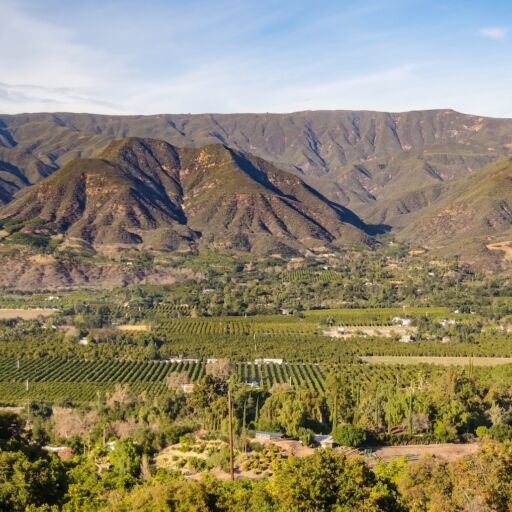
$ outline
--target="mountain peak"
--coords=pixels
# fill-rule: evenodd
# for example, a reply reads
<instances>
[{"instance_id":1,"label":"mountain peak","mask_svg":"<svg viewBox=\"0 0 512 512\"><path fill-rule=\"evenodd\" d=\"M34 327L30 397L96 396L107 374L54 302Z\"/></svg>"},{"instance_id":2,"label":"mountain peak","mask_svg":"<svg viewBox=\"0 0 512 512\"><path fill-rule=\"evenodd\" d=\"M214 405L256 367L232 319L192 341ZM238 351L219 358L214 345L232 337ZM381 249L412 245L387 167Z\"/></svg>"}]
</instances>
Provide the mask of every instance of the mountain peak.
<instances>
[{"instance_id":1,"label":"mountain peak","mask_svg":"<svg viewBox=\"0 0 512 512\"><path fill-rule=\"evenodd\" d=\"M349 211L331 203L296 176L278 169L264 160L232 150L223 144L213 144L197 148L177 148L162 140L131 137L114 140L94 158L74 160L55 172L51 177L28 189L16 199L0 210L0 217L4 225L17 225L23 232L49 236L64 235L65 240L82 240L98 249L133 246L161 250L186 250L209 247L266 252L284 251L300 252L367 241L364 223Z\"/></svg>"}]
</instances>

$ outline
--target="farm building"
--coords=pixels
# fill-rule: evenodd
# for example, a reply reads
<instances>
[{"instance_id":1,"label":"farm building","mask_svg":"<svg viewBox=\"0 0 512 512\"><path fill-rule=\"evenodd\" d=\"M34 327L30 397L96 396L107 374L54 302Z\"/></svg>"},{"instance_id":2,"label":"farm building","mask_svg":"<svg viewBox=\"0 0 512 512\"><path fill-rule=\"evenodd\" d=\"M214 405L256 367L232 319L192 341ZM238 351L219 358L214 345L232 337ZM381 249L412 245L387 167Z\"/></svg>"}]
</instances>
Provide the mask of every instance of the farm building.
<instances>
[{"instance_id":1,"label":"farm building","mask_svg":"<svg viewBox=\"0 0 512 512\"><path fill-rule=\"evenodd\" d=\"M259 440L266 441L276 440L284 438L284 434L278 432L256 431L255 430L254 435L255 439Z\"/></svg>"},{"instance_id":2,"label":"farm building","mask_svg":"<svg viewBox=\"0 0 512 512\"><path fill-rule=\"evenodd\" d=\"M182 391L186 394L189 394L193 392L194 390L194 385L193 383L190 383L186 384L182 384L181 387Z\"/></svg>"},{"instance_id":3,"label":"farm building","mask_svg":"<svg viewBox=\"0 0 512 512\"><path fill-rule=\"evenodd\" d=\"M395 317L394 316L393 321L395 324L399 324L405 327L411 326L412 322L412 320L411 318L401 317Z\"/></svg>"},{"instance_id":4,"label":"farm building","mask_svg":"<svg viewBox=\"0 0 512 512\"><path fill-rule=\"evenodd\" d=\"M179 363L183 362L184 363L198 363L200 359L184 358L180 356L172 356L165 360L172 363L172 362Z\"/></svg>"},{"instance_id":5,"label":"farm building","mask_svg":"<svg viewBox=\"0 0 512 512\"><path fill-rule=\"evenodd\" d=\"M318 434L313 437L313 443L318 446L322 448L332 448L334 444L334 441L332 437L333 436L327 435Z\"/></svg>"},{"instance_id":6,"label":"farm building","mask_svg":"<svg viewBox=\"0 0 512 512\"><path fill-rule=\"evenodd\" d=\"M255 365L270 364L274 364L281 365L284 363L284 359L274 358L262 358L258 359L255 359L254 363Z\"/></svg>"},{"instance_id":7,"label":"farm building","mask_svg":"<svg viewBox=\"0 0 512 512\"><path fill-rule=\"evenodd\" d=\"M72 458L75 454L73 450L70 447L66 446L44 446L43 449L51 453L55 453L62 460L68 460Z\"/></svg>"}]
</instances>

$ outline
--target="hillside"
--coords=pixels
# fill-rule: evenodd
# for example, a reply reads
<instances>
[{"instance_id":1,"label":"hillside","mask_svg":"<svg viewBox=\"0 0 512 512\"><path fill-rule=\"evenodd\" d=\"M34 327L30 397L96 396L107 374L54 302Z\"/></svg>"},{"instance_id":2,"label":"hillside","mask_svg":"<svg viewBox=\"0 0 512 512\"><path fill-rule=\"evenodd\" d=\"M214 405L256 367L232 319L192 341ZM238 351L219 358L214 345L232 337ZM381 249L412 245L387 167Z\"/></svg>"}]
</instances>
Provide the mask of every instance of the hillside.
<instances>
[{"instance_id":1,"label":"hillside","mask_svg":"<svg viewBox=\"0 0 512 512\"><path fill-rule=\"evenodd\" d=\"M284 252L301 253L308 249L319 250L368 242L370 229L352 212L329 201L297 177L279 169L259 158L246 155L217 144L195 149L181 149L156 139L126 138L113 141L95 157L73 160L44 180L25 190L0 210L0 221L5 229L5 243L19 240L20 236L53 240L63 246L80 245L104 252L131 247L171 251L187 251L203 248L219 248L263 253Z\"/></svg>"},{"instance_id":2,"label":"hillside","mask_svg":"<svg viewBox=\"0 0 512 512\"><path fill-rule=\"evenodd\" d=\"M479 169L508 153L512 147L512 120L488 118L462 114L449 110L433 110L401 113L354 111L311 111L286 114L225 114L130 116L108 116L66 113L54 114L26 114L0 117L0 201L9 202L16 191L38 181L73 159L93 156L113 139L130 136L159 138L177 146L198 147L214 143L222 143L244 153L253 154L300 176L330 199L349 208L369 222L402 225L408 222L402 215L404 208L399 204L404 200L408 210L414 211L423 205L423 200L411 200L410 193L421 187L437 184L442 187L451 180Z\"/></svg>"},{"instance_id":3,"label":"hillside","mask_svg":"<svg viewBox=\"0 0 512 512\"><path fill-rule=\"evenodd\" d=\"M415 219L397 236L412 243L449 254L475 257L489 252L489 245L500 242L512 240L512 158L503 158L471 175L454 180L436 202L418 213Z\"/></svg>"}]
</instances>

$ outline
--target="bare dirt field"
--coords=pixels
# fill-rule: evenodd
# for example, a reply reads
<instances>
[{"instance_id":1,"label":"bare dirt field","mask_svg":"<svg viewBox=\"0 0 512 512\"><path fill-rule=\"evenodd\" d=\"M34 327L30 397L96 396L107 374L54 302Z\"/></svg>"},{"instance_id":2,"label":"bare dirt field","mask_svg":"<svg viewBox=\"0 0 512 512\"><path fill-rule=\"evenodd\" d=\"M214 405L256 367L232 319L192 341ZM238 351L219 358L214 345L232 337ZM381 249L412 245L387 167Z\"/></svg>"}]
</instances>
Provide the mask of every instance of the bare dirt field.
<instances>
[{"instance_id":1,"label":"bare dirt field","mask_svg":"<svg viewBox=\"0 0 512 512\"><path fill-rule=\"evenodd\" d=\"M24 407L20 406L6 406L4 407L0 407L0 413L4 413L21 414L21 413L24 409Z\"/></svg>"},{"instance_id":2,"label":"bare dirt field","mask_svg":"<svg viewBox=\"0 0 512 512\"><path fill-rule=\"evenodd\" d=\"M274 440L270 442L282 449L284 453L288 456L293 456L302 457L314 454L315 449L304 445L300 441L283 439L284 440Z\"/></svg>"},{"instance_id":3,"label":"bare dirt field","mask_svg":"<svg viewBox=\"0 0 512 512\"><path fill-rule=\"evenodd\" d=\"M379 364L402 364L406 365L423 364L431 364L445 366L467 366L470 362L474 366L495 366L505 364L512 364L512 357L474 357L452 356L445 357L439 356L364 356L360 358L364 363Z\"/></svg>"},{"instance_id":4,"label":"bare dirt field","mask_svg":"<svg viewBox=\"0 0 512 512\"><path fill-rule=\"evenodd\" d=\"M30 320L35 319L41 316L45 317L50 316L58 312L58 309L46 308L41 308L23 309L0 309L0 320L4 320L17 318L21 318L25 320Z\"/></svg>"},{"instance_id":5,"label":"bare dirt field","mask_svg":"<svg viewBox=\"0 0 512 512\"><path fill-rule=\"evenodd\" d=\"M503 257L507 260L512 260L512 241L504 241L502 242L498 242L489 244L486 246L488 250L495 251L502 251L505 253Z\"/></svg>"},{"instance_id":6,"label":"bare dirt field","mask_svg":"<svg viewBox=\"0 0 512 512\"><path fill-rule=\"evenodd\" d=\"M385 460L402 457L406 457L410 460L414 460L425 455L432 455L450 461L457 460L463 457L477 452L479 448L479 443L458 444L450 443L443 444L423 445L414 445L392 446L380 447L372 452L372 457Z\"/></svg>"},{"instance_id":7,"label":"bare dirt field","mask_svg":"<svg viewBox=\"0 0 512 512\"><path fill-rule=\"evenodd\" d=\"M118 325L116 328L119 330L129 332L145 332L150 330L150 327L147 325L136 325L125 324L121 325Z\"/></svg>"}]
</instances>

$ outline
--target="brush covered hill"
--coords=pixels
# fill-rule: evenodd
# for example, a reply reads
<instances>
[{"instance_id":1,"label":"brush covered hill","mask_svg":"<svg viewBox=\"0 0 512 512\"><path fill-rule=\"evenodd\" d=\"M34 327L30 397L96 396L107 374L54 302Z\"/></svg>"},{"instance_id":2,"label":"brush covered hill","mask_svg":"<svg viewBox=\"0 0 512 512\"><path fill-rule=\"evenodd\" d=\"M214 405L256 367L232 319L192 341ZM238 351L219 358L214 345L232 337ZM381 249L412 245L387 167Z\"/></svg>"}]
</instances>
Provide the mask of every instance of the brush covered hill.
<instances>
[{"instance_id":1,"label":"brush covered hill","mask_svg":"<svg viewBox=\"0 0 512 512\"><path fill-rule=\"evenodd\" d=\"M265 253L319 250L369 242L368 227L349 210L329 201L297 177L259 158L237 152L221 144L189 149L177 148L161 140L137 138L125 138L112 142L95 157L73 160L35 185L26 189L0 210L0 220L9 241L11 237L48 237L55 240L62 239L64 244L84 244L98 250L132 247L171 251L186 251L204 248L217 248Z\"/></svg>"},{"instance_id":2,"label":"brush covered hill","mask_svg":"<svg viewBox=\"0 0 512 512\"><path fill-rule=\"evenodd\" d=\"M512 158L505 157L477 172L453 181L440 197L432 204L418 212L415 219L399 233L399 237L413 244L421 245L433 250L442 252L448 255L456 255L474 257L482 256L499 247L501 241L507 243L512 240ZM424 195L433 194L433 190L424 191Z\"/></svg>"},{"instance_id":3,"label":"brush covered hill","mask_svg":"<svg viewBox=\"0 0 512 512\"><path fill-rule=\"evenodd\" d=\"M9 202L17 190L41 180L74 159L93 156L113 139L130 136L158 138L177 146L197 147L220 142L243 153L255 155L285 170L295 173L330 199L351 209L367 222L403 226L409 222L409 213L421 208L428 199L415 197L414 192L420 188L436 185L442 188L453 179L472 173L509 153L512 146L512 120L468 115L445 109L396 113L357 111L310 111L285 114L219 114L131 116L111 116L87 114L55 113L0 115L0 202Z\"/></svg>"}]
</instances>

